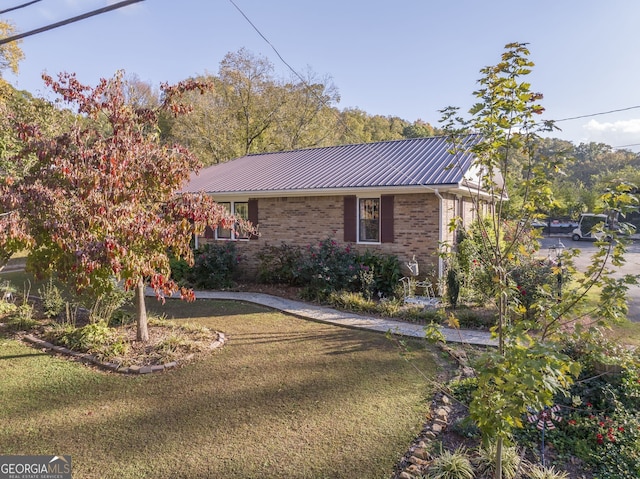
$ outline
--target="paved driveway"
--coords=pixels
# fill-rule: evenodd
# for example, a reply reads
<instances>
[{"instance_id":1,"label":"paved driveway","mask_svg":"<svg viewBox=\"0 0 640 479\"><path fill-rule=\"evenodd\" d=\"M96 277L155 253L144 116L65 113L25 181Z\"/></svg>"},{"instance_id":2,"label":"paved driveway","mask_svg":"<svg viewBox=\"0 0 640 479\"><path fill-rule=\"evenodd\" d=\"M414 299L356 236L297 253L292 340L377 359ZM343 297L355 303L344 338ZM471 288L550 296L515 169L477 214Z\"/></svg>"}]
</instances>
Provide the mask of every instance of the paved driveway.
<instances>
[{"instance_id":1,"label":"paved driveway","mask_svg":"<svg viewBox=\"0 0 640 479\"><path fill-rule=\"evenodd\" d=\"M546 252L550 246L557 245L559 240L567 248L576 248L581 250L580 255L574 259L577 270L583 271L589 266L591 257L597 248L592 241L573 241L569 238L562 237L562 238L553 237L551 238L543 238L541 242L541 251ZM614 277L620 277L626 274L636 274L640 273L640 241L634 240L630 246L625 257L626 263L614 273ZM640 286L631 286L628 291L629 311L629 319L636 322L640 322Z\"/></svg>"}]
</instances>

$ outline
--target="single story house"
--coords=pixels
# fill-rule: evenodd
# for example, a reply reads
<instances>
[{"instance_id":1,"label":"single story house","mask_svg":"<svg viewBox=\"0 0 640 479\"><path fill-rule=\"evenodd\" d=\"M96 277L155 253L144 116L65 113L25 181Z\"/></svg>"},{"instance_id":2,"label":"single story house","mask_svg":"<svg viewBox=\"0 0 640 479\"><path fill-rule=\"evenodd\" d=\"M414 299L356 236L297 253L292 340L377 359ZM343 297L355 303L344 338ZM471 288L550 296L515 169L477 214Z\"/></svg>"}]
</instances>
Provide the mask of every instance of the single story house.
<instances>
[{"instance_id":1,"label":"single story house","mask_svg":"<svg viewBox=\"0 0 640 479\"><path fill-rule=\"evenodd\" d=\"M266 245L279 246L283 243L304 246L329 238L361 250L367 248L383 254L395 254L403 265L414 258L420 263L421 277L443 275L443 265L438 255L442 243L453 243L455 236L449 226L456 216L465 227L478 215L478 208L488 196L479 187L479 179L473 156L468 150L452 155L452 145L447 137L440 136L247 155L224 163L211 166L194 175L183 191L196 193L205 192L238 216L247 219L258 226L259 236L251 238L243 237L229 230L208 230L204 236L196 239L198 245L218 241L237 241L237 248L248 259L242 266L246 273L256 272L257 263L256 254ZM480 140L479 135L471 134L456 142L470 146Z\"/></svg>"}]
</instances>

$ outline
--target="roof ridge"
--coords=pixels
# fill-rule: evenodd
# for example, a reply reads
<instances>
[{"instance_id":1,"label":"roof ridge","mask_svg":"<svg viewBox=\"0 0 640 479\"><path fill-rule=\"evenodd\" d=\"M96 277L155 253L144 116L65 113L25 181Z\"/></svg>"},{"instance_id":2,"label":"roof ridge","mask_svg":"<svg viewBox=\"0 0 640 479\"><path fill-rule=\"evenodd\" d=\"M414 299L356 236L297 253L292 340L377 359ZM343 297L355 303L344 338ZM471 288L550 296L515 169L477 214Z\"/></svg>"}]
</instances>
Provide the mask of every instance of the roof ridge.
<instances>
[{"instance_id":1,"label":"roof ridge","mask_svg":"<svg viewBox=\"0 0 640 479\"><path fill-rule=\"evenodd\" d=\"M292 153L312 150L333 149L362 146L369 146L401 142L407 142L423 140L440 140L450 137L454 135L442 135L438 135L425 137L395 139L374 141L372 142L350 143L338 145L332 145L311 147L299 148L288 150L270 151L254 153L248 153L237 158L274 154L279 153ZM480 133L468 133L460 136L476 136Z\"/></svg>"}]
</instances>

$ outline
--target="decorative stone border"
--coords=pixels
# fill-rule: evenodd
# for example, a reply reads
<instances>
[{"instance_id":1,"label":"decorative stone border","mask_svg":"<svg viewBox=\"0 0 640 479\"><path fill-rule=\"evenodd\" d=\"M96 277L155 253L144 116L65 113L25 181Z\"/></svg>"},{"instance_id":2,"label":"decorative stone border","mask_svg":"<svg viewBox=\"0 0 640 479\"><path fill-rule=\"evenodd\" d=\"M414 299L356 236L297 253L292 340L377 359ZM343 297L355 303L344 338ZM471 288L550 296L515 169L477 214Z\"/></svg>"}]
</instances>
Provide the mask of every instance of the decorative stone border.
<instances>
[{"instance_id":1,"label":"decorative stone border","mask_svg":"<svg viewBox=\"0 0 640 479\"><path fill-rule=\"evenodd\" d=\"M82 362L90 363L108 371L126 374L145 374L161 372L175 368L179 365L179 361L173 361L163 364L158 365L140 366L132 365L134 366L122 367L119 363L103 362L91 354L74 351L62 346L55 345L29 334L25 334L22 339L38 347L45 349L50 352L62 354L72 357ZM226 343L227 339L224 333L217 332L218 339L210 344L210 350L221 348ZM186 359L190 359L194 355L189 355Z\"/></svg>"},{"instance_id":2,"label":"decorative stone border","mask_svg":"<svg viewBox=\"0 0 640 479\"><path fill-rule=\"evenodd\" d=\"M447 428L449 421L449 416L453 409L450 396L443 392L438 392L434 396L428 416L428 420L425 424L421 432L414 441L405 455L398 465L397 472L393 475L393 479L422 479L433 459L429 451L432 442ZM440 344L439 346L459 363L457 378L474 376L474 370L469 367L466 353L462 350L451 348L446 345Z\"/></svg>"}]
</instances>

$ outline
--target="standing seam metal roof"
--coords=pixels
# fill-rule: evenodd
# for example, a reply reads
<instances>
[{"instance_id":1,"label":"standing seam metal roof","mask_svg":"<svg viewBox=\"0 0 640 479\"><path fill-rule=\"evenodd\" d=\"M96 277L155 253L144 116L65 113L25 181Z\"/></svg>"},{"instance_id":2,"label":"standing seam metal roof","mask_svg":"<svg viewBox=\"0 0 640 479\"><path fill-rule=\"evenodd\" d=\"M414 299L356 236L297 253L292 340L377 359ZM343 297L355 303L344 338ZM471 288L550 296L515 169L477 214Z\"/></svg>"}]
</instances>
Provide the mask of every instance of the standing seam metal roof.
<instances>
[{"instance_id":1,"label":"standing seam metal roof","mask_svg":"<svg viewBox=\"0 0 640 479\"><path fill-rule=\"evenodd\" d=\"M252 154L203 169L199 175L194 175L182 192L238 193L324 189L413 186L426 185L430 186L459 184L471 165L473 156L467 149L480 140L478 134L472 134L458 140L468 146L466 151L455 155L449 153L452 146L447 137L431 137L305 149L270 153Z\"/></svg>"}]
</instances>

